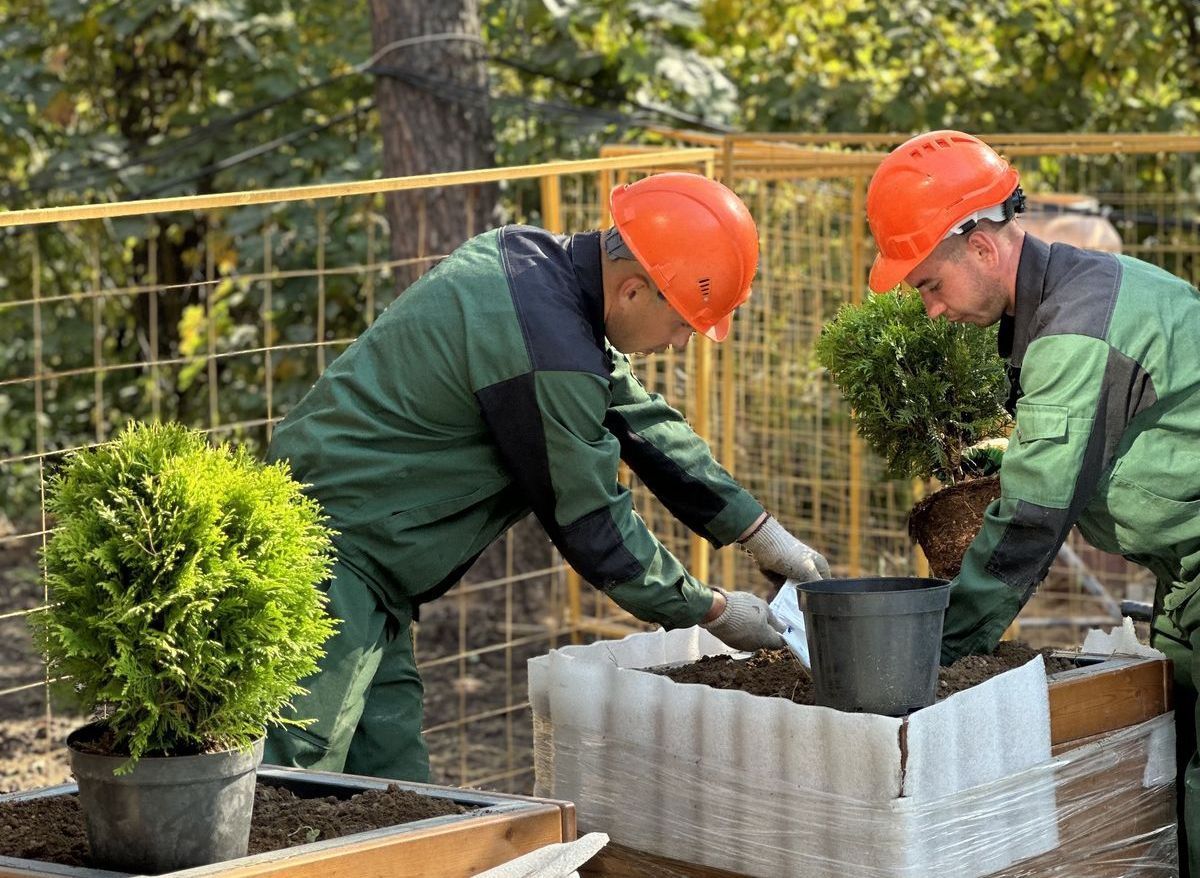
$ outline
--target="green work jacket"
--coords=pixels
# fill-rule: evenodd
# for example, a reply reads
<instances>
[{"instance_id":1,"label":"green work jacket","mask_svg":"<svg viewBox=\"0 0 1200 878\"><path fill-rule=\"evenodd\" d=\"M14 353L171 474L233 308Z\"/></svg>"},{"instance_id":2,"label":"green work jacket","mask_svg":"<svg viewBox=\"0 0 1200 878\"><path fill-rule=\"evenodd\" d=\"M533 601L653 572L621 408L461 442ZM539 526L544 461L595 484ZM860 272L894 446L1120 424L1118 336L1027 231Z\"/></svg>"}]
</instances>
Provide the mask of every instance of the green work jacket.
<instances>
[{"instance_id":1,"label":"green work jacket","mask_svg":"<svg viewBox=\"0 0 1200 878\"><path fill-rule=\"evenodd\" d=\"M1015 313L1001 322L1000 353L1008 358L1016 423L1001 468L1001 497L988 508L981 531L969 547L952 588L943 641L943 664L963 654L990 651L1045 575L1074 524L1094 547L1120 554L1154 572L1158 582L1158 605L1186 631L1195 625L1182 617L1200 582L1200 295L1195 287L1161 269L1134 258L1045 243L1026 234L1016 277Z\"/></svg>"},{"instance_id":2,"label":"green work jacket","mask_svg":"<svg viewBox=\"0 0 1200 878\"><path fill-rule=\"evenodd\" d=\"M646 529L617 473L622 458L675 517L718 547L732 542L762 513L762 507L720 466L680 413L646 390L631 372L628 359L608 345L604 334L599 232L563 237L530 227L508 226L473 237L404 292L328 369L274 432L269 457L285 458L330 519L340 560L359 573L391 611L402 617L450 588L489 544L532 510L570 565L634 616L675 628L696 624L711 607L712 594Z\"/></svg>"}]
</instances>

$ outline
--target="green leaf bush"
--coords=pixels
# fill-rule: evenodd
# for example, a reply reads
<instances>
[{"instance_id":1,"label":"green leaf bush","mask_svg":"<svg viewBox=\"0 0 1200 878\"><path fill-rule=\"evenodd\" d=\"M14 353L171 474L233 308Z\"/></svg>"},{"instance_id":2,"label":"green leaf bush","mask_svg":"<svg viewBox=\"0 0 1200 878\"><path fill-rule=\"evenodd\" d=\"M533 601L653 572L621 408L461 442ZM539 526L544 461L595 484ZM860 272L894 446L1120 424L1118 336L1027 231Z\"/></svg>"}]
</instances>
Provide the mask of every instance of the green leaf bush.
<instances>
[{"instance_id":1,"label":"green leaf bush","mask_svg":"<svg viewBox=\"0 0 1200 878\"><path fill-rule=\"evenodd\" d=\"M203 436L178 425L131 425L109 444L71 455L51 482L47 503L57 525L44 553L52 606L30 619L52 675L66 675L86 711L100 710L116 752L129 754L128 769L143 755L175 755L251 745L271 722L282 722L281 710L300 689L298 681L316 670L323 644L335 627L324 609L326 599L318 588L332 567L331 536L316 502L305 496L284 463L264 465L243 450L209 445Z\"/></svg>"},{"instance_id":2,"label":"green leaf bush","mask_svg":"<svg viewBox=\"0 0 1200 878\"><path fill-rule=\"evenodd\" d=\"M890 475L897 478L937 478L948 485L985 472L996 467L997 452L973 453L970 446L1005 434L1009 418L1003 406L1008 390L1004 364L996 348L996 329L953 324L943 319L929 320L918 295L897 291L871 296L861 304L844 304L816 342L816 355L850 404L859 434L885 462Z\"/></svg>"}]
</instances>

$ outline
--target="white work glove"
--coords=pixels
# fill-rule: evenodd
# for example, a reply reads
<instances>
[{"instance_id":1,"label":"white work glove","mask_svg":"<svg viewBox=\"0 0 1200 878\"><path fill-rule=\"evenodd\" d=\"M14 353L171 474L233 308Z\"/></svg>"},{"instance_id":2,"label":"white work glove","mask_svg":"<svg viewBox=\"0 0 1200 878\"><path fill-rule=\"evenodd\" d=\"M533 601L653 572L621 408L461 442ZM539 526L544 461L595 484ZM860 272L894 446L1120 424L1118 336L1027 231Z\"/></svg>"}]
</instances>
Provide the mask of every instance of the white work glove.
<instances>
[{"instance_id":1,"label":"white work glove","mask_svg":"<svg viewBox=\"0 0 1200 878\"><path fill-rule=\"evenodd\" d=\"M716 619L701 626L707 630L727 645L737 650L748 651L783 648L785 644L779 632L784 630L784 624L776 618L765 601L750 593L741 591L729 592L713 586L713 591L722 594L726 601L725 609Z\"/></svg>"},{"instance_id":2,"label":"white work glove","mask_svg":"<svg viewBox=\"0 0 1200 878\"><path fill-rule=\"evenodd\" d=\"M829 564L823 556L790 534L776 519L768 515L750 536L740 542L764 574L777 585L788 579L801 583L830 578Z\"/></svg>"}]
</instances>

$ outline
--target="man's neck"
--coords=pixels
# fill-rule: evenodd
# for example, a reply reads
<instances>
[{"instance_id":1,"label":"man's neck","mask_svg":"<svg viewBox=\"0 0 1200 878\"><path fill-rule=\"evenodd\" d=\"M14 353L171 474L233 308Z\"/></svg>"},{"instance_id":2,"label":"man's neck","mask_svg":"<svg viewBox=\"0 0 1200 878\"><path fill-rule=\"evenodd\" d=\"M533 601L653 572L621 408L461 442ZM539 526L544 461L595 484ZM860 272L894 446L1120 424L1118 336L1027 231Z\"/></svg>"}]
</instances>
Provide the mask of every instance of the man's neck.
<instances>
[{"instance_id":1,"label":"man's neck","mask_svg":"<svg viewBox=\"0 0 1200 878\"><path fill-rule=\"evenodd\" d=\"M1007 248L1004 269L1003 283L1008 296L1007 315L1014 316L1016 309L1017 275L1026 232L1017 225L1016 232Z\"/></svg>"}]
</instances>

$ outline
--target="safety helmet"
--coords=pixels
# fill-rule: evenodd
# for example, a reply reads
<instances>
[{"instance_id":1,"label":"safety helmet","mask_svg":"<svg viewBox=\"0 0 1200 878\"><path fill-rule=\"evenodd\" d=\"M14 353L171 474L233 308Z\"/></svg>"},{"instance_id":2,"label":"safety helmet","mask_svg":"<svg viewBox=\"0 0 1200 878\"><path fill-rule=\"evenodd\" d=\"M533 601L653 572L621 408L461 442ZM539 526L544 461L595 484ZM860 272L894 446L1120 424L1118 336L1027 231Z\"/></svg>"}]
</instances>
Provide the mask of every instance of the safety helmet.
<instances>
[{"instance_id":1,"label":"safety helmet","mask_svg":"<svg viewBox=\"0 0 1200 878\"><path fill-rule=\"evenodd\" d=\"M979 219L1008 219L1025 208L1017 170L975 136L952 130L941 130L915 136L897 148L881 161L868 186L866 203L868 222L879 252L870 271L869 286L875 292L889 291L930 255L943 238L971 229Z\"/></svg>"},{"instance_id":2,"label":"safety helmet","mask_svg":"<svg viewBox=\"0 0 1200 878\"><path fill-rule=\"evenodd\" d=\"M733 312L748 299L758 257L758 240L755 222L739 197L720 183L696 174L674 172L654 175L613 189L610 200L612 218L621 238L672 307L697 331L718 342L728 335Z\"/></svg>"}]
</instances>

